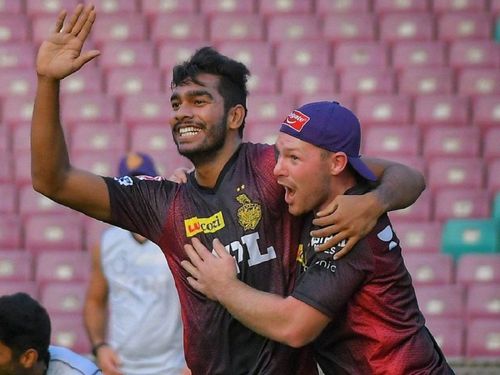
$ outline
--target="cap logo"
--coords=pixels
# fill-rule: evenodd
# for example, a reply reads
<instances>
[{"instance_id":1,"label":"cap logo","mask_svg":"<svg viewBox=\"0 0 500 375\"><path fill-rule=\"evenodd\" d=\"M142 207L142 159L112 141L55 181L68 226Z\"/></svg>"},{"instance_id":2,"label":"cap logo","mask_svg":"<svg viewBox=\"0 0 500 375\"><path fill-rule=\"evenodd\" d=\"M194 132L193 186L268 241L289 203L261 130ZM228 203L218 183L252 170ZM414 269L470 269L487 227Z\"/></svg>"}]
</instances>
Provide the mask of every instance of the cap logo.
<instances>
[{"instance_id":1,"label":"cap logo","mask_svg":"<svg viewBox=\"0 0 500 375\"><path fill-rule=\"evenodd\" d=\"M295 110L290 114L288 115L283 124L288 126L294 129L295 131L300 132L308 121L310 120L310 117L297 110Z\"/></svg>"}]
</instances>

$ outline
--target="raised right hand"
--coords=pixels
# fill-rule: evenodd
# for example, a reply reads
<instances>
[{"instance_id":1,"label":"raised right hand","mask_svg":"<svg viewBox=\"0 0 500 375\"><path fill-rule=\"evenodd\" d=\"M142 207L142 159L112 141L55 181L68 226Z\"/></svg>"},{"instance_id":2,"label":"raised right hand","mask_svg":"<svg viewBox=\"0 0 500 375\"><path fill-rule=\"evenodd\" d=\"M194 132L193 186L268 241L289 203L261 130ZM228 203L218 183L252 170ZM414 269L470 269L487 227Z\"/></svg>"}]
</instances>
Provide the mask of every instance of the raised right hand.
<instances>
[{"instance_id":1,"label":"raised right hand","mask_svg":"<svg viewBox=\"0 0 500 375\"><path fill-rule=\"evenodd\" d=\"M84 6L80 3L75 9L73 14L65 26L66 10L61 11L58 16L54 30L47 39L41 45L39 49L36 61L36 71L39 76L56 80L60 80L78 70L85 64L100 54L99 50L92 50L82 53L82 48L89 34L96 17L96 12L93 5Z\"/></svg>"}]
</instances>

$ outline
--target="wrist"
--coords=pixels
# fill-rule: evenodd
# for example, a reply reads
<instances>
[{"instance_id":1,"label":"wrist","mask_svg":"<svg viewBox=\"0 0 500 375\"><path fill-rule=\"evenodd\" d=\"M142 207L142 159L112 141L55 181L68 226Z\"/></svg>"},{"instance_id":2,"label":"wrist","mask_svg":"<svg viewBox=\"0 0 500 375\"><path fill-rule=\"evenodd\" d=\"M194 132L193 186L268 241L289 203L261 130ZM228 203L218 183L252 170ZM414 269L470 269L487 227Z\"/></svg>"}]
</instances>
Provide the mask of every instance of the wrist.
<instances>
[{"instance_id":1,"label":"wrist","mask_svg":"<svg viewBox=\"0 0 500 375\"><path fill-rule=\"evenodd\" d=\"M97 358L98 354L99 349L105 346L108 346L108 343L104 341L99 341L101 342L98 342L92 346L92 354L93 354L95 358L96 356Z\"/></svg>"}]
</instances>

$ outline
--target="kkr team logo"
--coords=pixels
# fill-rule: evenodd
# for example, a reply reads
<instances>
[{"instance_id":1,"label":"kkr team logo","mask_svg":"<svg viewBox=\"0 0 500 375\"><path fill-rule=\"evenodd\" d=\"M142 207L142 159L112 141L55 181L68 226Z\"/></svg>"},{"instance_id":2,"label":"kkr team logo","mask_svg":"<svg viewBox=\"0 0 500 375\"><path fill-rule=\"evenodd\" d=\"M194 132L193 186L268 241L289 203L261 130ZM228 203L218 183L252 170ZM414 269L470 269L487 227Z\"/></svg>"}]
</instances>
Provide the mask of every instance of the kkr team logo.
<instances>
[{"instance_id":1,"label":"kkr team logo","mask_svg":"<svg viewBox=\"0 0 500 375\"><path fill-rule=\"evenodd\" d=\"M256 228L260 221L262 216L261 206L257 203L253 203L250 199L246 194L241 194L236 197L236 199L242 206L238 208L237 213L238 220L240 225L242 226L244 230L252 230Z\"/></svg>"},{"instance_id":2,"label":"kkr team logo","mask_svg":"<svg viewBox=\"0 0 500 375\"><path fill-rule=\"evenodd\" d=\"M202 218L194 217L184 220L186 235L187 237L191 237L196 235L200 233L214 233L220 230L226 226L224 220L221 210L215 214L207 218Z\"/></svg>"}]
</instances>

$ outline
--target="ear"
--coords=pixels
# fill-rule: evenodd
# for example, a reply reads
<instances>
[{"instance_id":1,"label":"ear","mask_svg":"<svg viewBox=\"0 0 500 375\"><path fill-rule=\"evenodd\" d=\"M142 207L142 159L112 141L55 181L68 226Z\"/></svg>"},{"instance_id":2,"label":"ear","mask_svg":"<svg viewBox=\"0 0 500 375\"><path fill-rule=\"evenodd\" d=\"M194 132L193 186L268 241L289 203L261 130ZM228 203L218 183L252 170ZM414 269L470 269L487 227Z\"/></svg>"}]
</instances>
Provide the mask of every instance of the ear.
<instances>
[{"instance_id":1,"label":"ear","mask_svg":"<svg viewBox=\"0 0 500 375\"><path fill-rule=\"evenodd\" d=\"M348 164L348 159L347 155L343 152L332 152L331 155L331 171L332 175L338 175L343 172L346 168Z\"/></svg>"},{"instance_id":2,"label":"ear","mask_svg":"<svg viewBox=\"0 0 500 375\"><path fill-rule=\"evenodd\" d=\"M242 104L237 104L229 110L227 120L229 129L238 129L242 125L245 115L245 109Z\"/></svg>"},{"instance_id":3,"label":"ear","mask_svg":"<svg viewBox=\"0 0 500 375\"><path fill-rule=\"evenodd\" d=\"M26 350L20 357L19 361L21 365L25 368L33 368L38 361L39 358L38 353L35 349L29 348L31 349Z\"/></svg>"}]
</instances>

